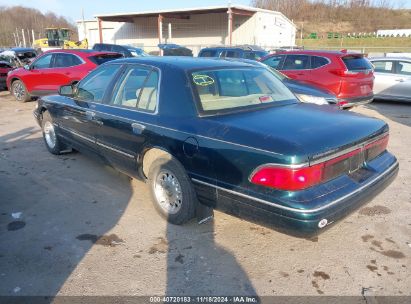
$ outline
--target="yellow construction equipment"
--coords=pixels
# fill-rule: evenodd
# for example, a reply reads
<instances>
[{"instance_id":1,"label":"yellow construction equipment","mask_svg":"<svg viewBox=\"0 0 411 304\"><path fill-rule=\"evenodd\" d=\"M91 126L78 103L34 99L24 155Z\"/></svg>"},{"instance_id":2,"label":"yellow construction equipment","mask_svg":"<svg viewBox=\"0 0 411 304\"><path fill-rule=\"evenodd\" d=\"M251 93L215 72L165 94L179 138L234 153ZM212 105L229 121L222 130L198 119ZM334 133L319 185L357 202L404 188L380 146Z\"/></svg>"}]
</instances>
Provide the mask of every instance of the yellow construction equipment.
<instances>
[{"instance_id":1,"label":"yellow construction equipment","mask_svg":"<svg viewBox=\"0 0 411 304\"><path fill-rule=\"evenodd\" d=\"M45 33L46 38L37 39L33 43L33 48L40 49L44 51L52 49L61 49L59 48L68 49L88 49L88 42L86 38L81 41L76 42L70 40L70 29L66 28L46 28Z\"/></svg>"}]
</instances>

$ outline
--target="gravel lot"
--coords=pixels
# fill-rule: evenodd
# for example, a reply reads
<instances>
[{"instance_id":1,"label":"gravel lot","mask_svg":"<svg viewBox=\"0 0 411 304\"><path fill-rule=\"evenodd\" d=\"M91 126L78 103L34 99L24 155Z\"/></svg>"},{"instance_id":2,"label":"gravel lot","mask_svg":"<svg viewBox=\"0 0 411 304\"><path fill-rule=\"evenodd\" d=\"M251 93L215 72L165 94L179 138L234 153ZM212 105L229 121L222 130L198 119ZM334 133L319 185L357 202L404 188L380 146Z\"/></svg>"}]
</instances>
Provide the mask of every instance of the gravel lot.
<instances>
[{"instance_id":1,"label":"gravel lot","mask_svg":"<svg viewBox=\"0 0 411 304\"><path fill-rule=\"evenodd\" d=\"M391 128L389 149L399 158L400 171L396 180L370 203L340 222L317 238L300 239L218 212L213 221L200 225L194 222L180 227L166 224L152 207L145 184L131 179L96 160L79 153L54 156L47 152L42 139L40 130L31 114L36 102L19 104L6 92L0 92L0 295L254 295L320 295L411 295L411 111L411 104L376 102L354 111L386 120Z\"/></svg>"}]
</instances>

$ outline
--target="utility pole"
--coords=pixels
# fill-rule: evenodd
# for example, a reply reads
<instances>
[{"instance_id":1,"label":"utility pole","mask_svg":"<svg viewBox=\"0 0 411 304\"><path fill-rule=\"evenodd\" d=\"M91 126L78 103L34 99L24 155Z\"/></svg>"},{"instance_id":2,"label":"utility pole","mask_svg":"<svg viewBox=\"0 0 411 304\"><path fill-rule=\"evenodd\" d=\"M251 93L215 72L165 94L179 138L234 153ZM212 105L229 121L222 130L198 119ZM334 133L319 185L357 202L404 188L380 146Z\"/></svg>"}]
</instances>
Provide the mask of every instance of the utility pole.
<instances>
[{"instance_id":1,"label":"utility pole","mask_svg":"<svg viewBox=\"0 0 411 304\"><path fill-rule=\"evenodd\" d=\"M82 18L83 30L84 38L82 39L86 39L87 37L87 33L85 21L84 16L84 8L82 8ZM80 38L79 40L81 40Z\"/></svg>"}]
</instances>

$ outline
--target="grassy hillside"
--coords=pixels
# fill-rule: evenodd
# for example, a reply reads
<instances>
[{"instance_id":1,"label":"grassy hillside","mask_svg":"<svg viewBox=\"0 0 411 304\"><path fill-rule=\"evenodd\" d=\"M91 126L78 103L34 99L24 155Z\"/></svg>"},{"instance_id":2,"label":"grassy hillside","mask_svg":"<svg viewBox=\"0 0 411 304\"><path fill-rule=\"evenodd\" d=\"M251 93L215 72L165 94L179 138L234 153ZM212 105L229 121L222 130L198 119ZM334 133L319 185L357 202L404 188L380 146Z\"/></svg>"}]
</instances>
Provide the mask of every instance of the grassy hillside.
<instances>
[{"instance_id":1,"label":"grassy hillside","mask_svg":"<svg viewBox=\"0 0 411 304\"><path fill-rule=\"evenodd\" d=\"M298 38L296 42L298 46L304 46L305 49L348 49L363 50L367 53L374 52L411 52L411 38L345 38L341 39L302 39L302 41Z\"/></svg>"}]
</instances>

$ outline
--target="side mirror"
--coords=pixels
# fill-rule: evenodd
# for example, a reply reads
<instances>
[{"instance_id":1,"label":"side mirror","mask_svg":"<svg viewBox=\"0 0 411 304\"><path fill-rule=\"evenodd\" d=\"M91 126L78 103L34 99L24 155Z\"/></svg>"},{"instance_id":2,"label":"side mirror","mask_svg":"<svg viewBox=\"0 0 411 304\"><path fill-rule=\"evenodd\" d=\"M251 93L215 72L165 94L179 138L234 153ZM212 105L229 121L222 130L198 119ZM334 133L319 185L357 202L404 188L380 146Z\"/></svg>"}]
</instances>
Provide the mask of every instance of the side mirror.
<instances>
[{"instance_id":1,"label":"side mirror","mask_svg":"<svg viewBox=\"0 0 411 304\"><path fill-rule=\"evenodd\" d=\"M72 85L65 85L60 87L58 92L60 96L73 97L74 95L74 90Z\"/></svg>"},{"instance_id":2,"label":"side mirror","mask_svg":"<svg viewBox=\"0 0 411 304\"><path fill-rule=\"evenodd\" d=\"M26 70L30 70L30 66L29 65L25 65L22 67Z\"/></svg>"}]
</instances>

